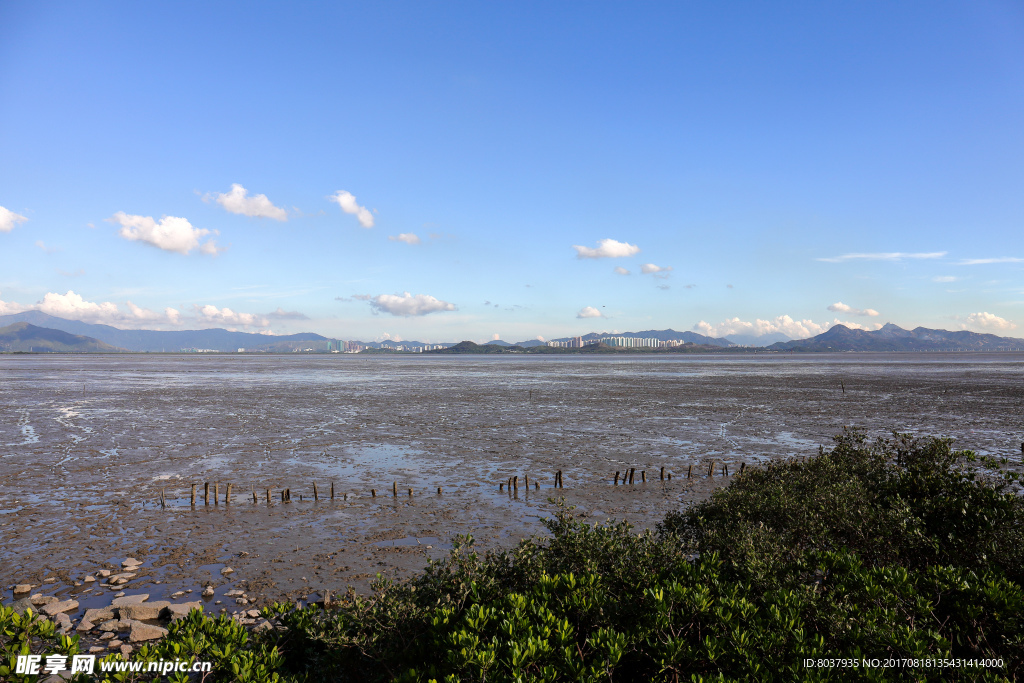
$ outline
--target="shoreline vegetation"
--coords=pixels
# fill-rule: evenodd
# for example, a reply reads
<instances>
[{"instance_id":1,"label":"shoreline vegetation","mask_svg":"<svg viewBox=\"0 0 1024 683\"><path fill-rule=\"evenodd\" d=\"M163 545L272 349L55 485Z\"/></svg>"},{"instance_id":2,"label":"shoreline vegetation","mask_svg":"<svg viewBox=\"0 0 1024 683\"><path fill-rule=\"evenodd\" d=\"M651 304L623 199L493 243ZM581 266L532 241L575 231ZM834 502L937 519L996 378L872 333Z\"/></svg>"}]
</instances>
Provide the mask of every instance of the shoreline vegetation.
<instances>
[{"instance_id":1,"label":"shoreline vegetation","mask_svg":"<svg viewBox=\"0 0 1024 683\"><path fill-rule=\"evenodd\" d=\"M131 661L188 660L213 662L211 681L544 681L1015 680L1024 672L1024 509L1019 476L1007 462L952 449L951 440L899 435L873 442L849 430L836 437L834 446L804 460L774 461L762 468L749 468L705 502L667 513L655 530L636 534L625 522L588 526L566 506L544 523L549 535L527 539L511 550L478 552L471 537L460 537L450 554L407 582L378 581L369 597L348 593L328 603L305 606L278 603L262 610L265 629L248 629L226 616L212 618L197 610L170 625L167 636L134 652ZM36 678L13 673L15 654L77 654L80 638L58 634L53 622L6 607L0 609L0 679L21 682ZM73 681L155 681L155 674L121 674L94 678L79 674ZM846 661L837 668L806 666L807 659ZM200 680L173 673L166 681Z\"/></svg>"}]
</instances>

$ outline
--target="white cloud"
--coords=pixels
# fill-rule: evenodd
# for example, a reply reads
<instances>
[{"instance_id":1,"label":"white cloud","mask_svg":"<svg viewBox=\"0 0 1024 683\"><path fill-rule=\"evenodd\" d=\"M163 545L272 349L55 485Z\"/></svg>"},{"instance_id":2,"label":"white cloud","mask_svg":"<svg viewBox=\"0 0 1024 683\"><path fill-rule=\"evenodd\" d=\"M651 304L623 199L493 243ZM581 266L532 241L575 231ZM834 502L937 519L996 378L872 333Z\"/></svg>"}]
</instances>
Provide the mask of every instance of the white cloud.
<instances>
[{"instance_id":1,"label":"white cloud","mask_svg":"<svg viewBox=\"0 0 1024 683\"><path fill-rule=\"evenodd\" d=\"M604 317L600 310L594 307L588 306L583 308L577 313L576 318L580 319L595 318L600 318Z\"/></svg>"},{"instance_id":2,"label":"white cloud","mask_svg":"<svg viewBox=\"0 0 1024 683\"><path fill-rule=\"evenodd\" d=\"M966 318L966 324L961 325L963 329L974 328L989 331L1008 331L1016 328L1017 325L1008 320L987 312L970 313Z\"/></svg>"},{"instance_id":3,"label":"white cloud","mask_svg":"<svg viewBox=\"0 0 1024 683\"><path fill-rule=\"evenodd\" d=\"M28 221L27 217L17 214L10 210L0 205L0 232L10 232L16 225Z\"/></svg>"},{"instance_id":4,"label":"white cloud","mask_svg":"<svg viewBox=\"0 0 1024 683\"><path fill-rule=\"evenodd\" d=\"M216 201L226 210L232 213L254 217L263 217L270 218L280 221L287 221L287 211L272 204L265 194L247 196L247 191L241 184L233 183L228 193L221 193L216 195Z\"/></svg>"},{"instance_id":5,"label":"white cloud","mask_svg":"<svg viewBox=\"0 0 1024 683\"><path fill-rule=\"evenodd\" d=\"M387 240L392 241L403 242L407 244L414 245L421 243L421 239L414 233L401 233L396 236L389 236Z\"/></svg>"},{"instance_id":6,"label":"white cloud","mask_svg":"<svg viewBox=\"0 0 1024 683\"><path fill-rule=\"evenodd\" d=\"M841 324L852 329L872 330L881 328L881 324L867 326L852 322L842 321L838 319L820 324L808 319L796 320L786 314L770 320L757 319L753 322L743 321L737 317L732 318L715 325L702 321L693 326L693 331L712 337L723 337L733 334L740 334L756 336L777 332L782 333L793 339L801 339L821 334L837 324Z\"/></svg>"},{"instance_id":7,"label":"white cloud","mask_svg":"<svg viewBox=\"0 0 1024 683\"><path fill-rule=\"evenodd\" d=\"M629 244L624 242L619 242L613 239L603 239L598 242L597 248L591 248L578 245L573 245L573 249L577 250L577 258L581 259L586 258L616 258L632 256L641 250L638 246Z\"/></svg>"},{"instance_id":8,"label":"white cloud","mask_svg":"<svg viewBox=\"0 0 1024 683\"><path fill-rule=\"evenodd\" d=\"M163 314L140 307L128 300L125 304L127 311L123 310L118 304L111 302L94 302L86 300L72 290L64 294L51 292L33 306L28 307L56 317L86 322L132 328L142 325L177 325L180 321L179 313L175 309L166 308Z\"/></svg>"},{"instance_id":9,"label":"white cloud","mask_svg":"<svg viewBox=\"0 0 1024 683\"><path fill-rule=\"evenodd\" d=\"M667 273L672 271L674 269L669 266L662 267L651 263L641 264L641 273L646 274Z\"/></svg>"},{"instance_id":10,"label":"white cloud","mask_svg":"<svg viewBox=\"0 0 1024 683\"><path fill-rule=\"evenodd\" d=\"M995 258L965 259L958 264L960 265L980 265L1000 263L1017 263L1024 262L1024 258L1014 257L999 257Z\"/></svg>"},{"instance_id":11,"label":"white cloud","mask_svg":"<svg viewBox=\"0 0 1024 683\"><path fill-rule=\"evenodd\" d=\"M240 325L246 327L266 327L270 324L267 318L253 314L236 312L226 307L219 309L213 305L208 304L203 306L195 305L194 306L201 323L232 325Z\"/></svg>"},{"instance_id":12,"label":"white cloud","mask_svg":"<svg viewBox=\"0 0 1024 683\"><path fill-rule=\"evenodd\" d=\"M201 252L213 255L218 254L218 248L212 240L200 245L200 239L211 233L210 230L194 228L186 218L163 216L158 223L151 217L136 215L129 215L123 212L118 212L108 220L121 225L119 235L125 239L145 242L164 250L187 254L193 249L199 248Z\"/></svg>"},{"instance_id":13,"label":"white cloud","mask_svg":"<svg viewBox=\"0 0 1024 683\"><path fill-rule=\"evenodd\" d=\"M496 341L501 339L499 333L494 333L492 336L492 340Z\"/></svg>"},{"instance_id":14,"label":"white cloud","mask_svg":"<svg viewBox=\"0 0 1024 683\"><path fill-rule=\"evenodd\" d=\"M873 309L857 309L841 302L837 302L826 307L829 311L846 313L852 315L874 317L880 315L879 312Z\"/></svg>"},{"instance_id":15,"label":"white cloud","mask_svg":"<svg viewBox=\"0 0 1024 683\"><path fill-rule=\"evenodd\" d=\"M935 259L944 257L948 252L941 252L909 253L900 252L878 253L850 253L835 257L818 258L817 261L829 262L833 263L854 260L870 260L899 261L907 259Z\"/></svg>"},{"instance_id":16,"label":"white cloud","mask_svg":"<svg viewBox=\"0 0 1024 683\"><path fill-rule=\"evenodd\" d=\"M31 308L15 302L6 302L0 299L0 315L8 315L22 312Z\"/></svg>"},{"instance_id":17,"label":"white cloud","mask_svg":"<svg viewBox=\"0 0 1024 683\"><path fill-rule=\"evenodd\" d=\"M938 283L949 283L957 281L962 278L954 276L937 276L932 278L932 281Z\"/></svg>"},{"instance_id":18,"label":"white cloud","mask_svg":"<svg viewBox=\"0 0 1024 683\"><path fill-rule=\"evenodd\" d=\"M629 270L623 267L619 266L618 266L614 268L614 272L620 275L630 275L631 273Z\"/></svg>"},{"instance_id":19,"label":"white cloud","mask_svg":"<svg viewBox=\"0 0 1024 683\"><path fill-rule=\"evenodd\" d=\"M349 192L343 190L339 190L334 194L327 198L338 204L341 209L346 213L356 215L361 226L368 229L374 227L374 217L370 211L357 203L356 197Z\"/></svg>"},{"instance_id":20,"label":"white cloud","mask_svg":"<svg viewBox=\"0 0 1024 683\"><path fill-rule=\"evenodd\" d=\"M408 292L404 292L403 296L384 294L372 297L364 295L353 297L367 300L375 311L384 312L396 316L405 317L426 315L432 313L457 310L455 305L438 299L429 295L420 294L413 296Z\"/></svg>"},{"instance_id":21,"label":"white cloud","mask_svg":"<svg viewBox=\"0 0 1024 683\"><path fill-rule=\"evenodd\" d=\"M48 254L59 252L60 250L59 248L51 247L47 246L42 240L36 240L35 245L43 251Z\"/></svg>"}]
</instances>

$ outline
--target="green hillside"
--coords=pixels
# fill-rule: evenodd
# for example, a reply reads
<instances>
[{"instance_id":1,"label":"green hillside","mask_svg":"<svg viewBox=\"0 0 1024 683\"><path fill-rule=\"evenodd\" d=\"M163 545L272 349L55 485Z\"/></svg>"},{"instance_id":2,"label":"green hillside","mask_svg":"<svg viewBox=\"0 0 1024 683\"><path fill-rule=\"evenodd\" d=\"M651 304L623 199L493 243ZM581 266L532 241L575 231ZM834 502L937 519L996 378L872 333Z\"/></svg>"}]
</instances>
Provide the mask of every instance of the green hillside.
<instances>
[{"instance_id":1,"label":"green hillside","mask_svg":"<svg viewBox=\"0 0 1024 683\"><path fill-rule=\"evenodd\" d=\"M57 353L112 352L119 352L124 350L90 337L72 334L58 330L40 327L24 322L19 322L0 329L0 352L34 352Z\"/></svg>"}]
</instances>

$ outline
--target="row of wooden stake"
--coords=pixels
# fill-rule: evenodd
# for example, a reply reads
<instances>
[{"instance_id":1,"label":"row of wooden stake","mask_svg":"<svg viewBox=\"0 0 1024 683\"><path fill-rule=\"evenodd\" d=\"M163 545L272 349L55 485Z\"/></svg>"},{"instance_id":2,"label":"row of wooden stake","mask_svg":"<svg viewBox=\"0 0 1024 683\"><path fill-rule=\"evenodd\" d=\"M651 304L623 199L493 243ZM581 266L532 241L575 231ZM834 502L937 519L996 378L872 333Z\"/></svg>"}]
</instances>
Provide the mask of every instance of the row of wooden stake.
<instances>
[{"instance_id":1,"label":"row of wooden stake","mask_svg":"<svg viewBox=\"0 0 1024 683\"><path fill-rule=\"evenodd\" d=\"M619 486L620 478L623 485L634 484L636 468L630 468L625 471L615 471L614 484ZM506 486L509 492L519 492L519 476L511 476L503 483L499 483L499 490L505 490ZM210 482L205 482L202 496L204 505L210 505ZM562 470L555 472L554 488L564 488ZM290 487L280 491L280 502L288 502L292 500ZM213 483L213 504L218 505L220 486L218 482ZM226 487L224 503L230 503L234 484L228 483ZM197 484L191 484L190 505L196 506ZM661 466L659 479L671 481L673 475ZM315 480L312 484L314 501L319 501L319 491ZM166 507L165 489L160 490L160 502L162 507ZM707 477L713 476L715 461L708 464ZM258 497L253 484L251 493L253 503L258 503ZM729 476L728 464L722 463L722 476ZM335 499L335 484L330 482L330 499ZM640 476L641 483L647 483L646 471L641 469ZM265 491L266 502L271 504L271 491L268 487ZM393 498L398 496L397 482L393 482L392 491ZM530 485L529 474L524 476L524 487L528 490ZM687 468L687 478L692 478L693 464ZM377 489L370 489L371 497L377 497ZM408 497L413 497L413 488L407 488ZM540 489L540 483L535 480L534 489ZM437 487L437 494L443 494L443 487ZM740 474L745 470L745 463L741 463ZM349 494L343 493L343 497L346 501Z\"/></svg>"}]
</instances>

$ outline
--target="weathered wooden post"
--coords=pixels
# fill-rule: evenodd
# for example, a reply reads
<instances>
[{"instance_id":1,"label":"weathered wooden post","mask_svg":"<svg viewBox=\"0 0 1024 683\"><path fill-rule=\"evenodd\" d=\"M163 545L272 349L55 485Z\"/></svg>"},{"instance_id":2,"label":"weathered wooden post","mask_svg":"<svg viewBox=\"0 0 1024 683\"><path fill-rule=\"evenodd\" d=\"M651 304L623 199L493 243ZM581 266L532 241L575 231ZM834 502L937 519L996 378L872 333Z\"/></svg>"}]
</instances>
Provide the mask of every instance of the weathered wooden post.
<instances>
[{"instance_id":1,"label":"weathered wooden post","mask_svg":"<svg viewBox=\"0 0 1024 683\"><path fill-rule=\"evenodd\" d=\"M269 506L271 503L270 489L268 487L266 490L266 501Z\"/></svg>"},{"instance_id":2,"label":"weathered wooden post","mask_svg":"<svg viewBox=\"0 0 1024 683\"><path fill-rule=\"evenodd\" d=\"M708 476L709 477L713 476L713 470L715 462L713 460L709 463Z\"/></svg>"},{"instance_id":3,"label":"weathered wooden post","mask_svg":"<svg viewBox=\"0 0 1024 683\"><path fill-rule=\"evenodd\" d=\"M529 487L529 479L528 474L524 474L524 486L527 490Z\"/></svg>"},{"instance_id":4,"label":"weathered wooden post","mask_svg":"<svg viewBox=\"0 0 1024 683\"><path fill-rule=\"evenodd\" d=\"M438 487L437 490L437 494L440 495L442 494L442 487Z\"/></svg>"},{"instance_id":5,"label":"weathered wooden post","mask_svg":"<svg viewBox=\"0 0 1024 683\"><path fill-rule=\"evenodd\" d=\"M408 488L408 496L411 497L413 496L413 490L412 488Z\"/></svg>"},{"instance_id":6,"label":"weathered wooden post","mask_svg":"<svg viewBox=\"0 0 1024 683\"><path fill-rule=\"evenodd\" d=\"M665 468L662 466L660 469L660 478L663 482L665 479Z\"/></svg>"},{"instance_id":7,"label":"weathered wooden post","mask_svg":"<svg viewBox=\"0 0 1024 683\"><path fill-rule=\"evenodd\" d=\"M335 498L335 490L334 483L332 480L331 485L331 487L330 492L331 490L330 496L332 500Z\"/></svg>"},{"instance_id":8,"label":"weathered wooden post","mask_svg":"<svg viewBox=\"0 0 1024 683\"><path fill-rule=\"evenodd\" d=\"M233 484L229 483L227 485L226 491L225 504L229 504L230 502L232 488Z\"/></svg>"},{"instance_id":9,"label":"weathered wooden post","mask_svg":"<svg viewBox=\"0 0 1024 683\"><path fill-rule=\"evenodd\" d=\"M642 471L641 472L641 481L642 483L646 483L646 471L644 470Z\"/></svg>"},{"instance_id":10,"label":"weathered wooden post","mask_svg":"<svg viewBox=\"0 0 1024 683\"><path fill-rule=\"evenodd\" d=\"M618 485L619 484L619 480L620 472L616 470L614 478L614 485Z\"/></svg>"},{"instance_id":11,"label":"weathered wooden post","mask_svg":"<svg viewBox=\"0 0 1024 683\"><path fill-rule=\"evenodd\" d=\"M164 508L166 507L165 498L165 489L161 488L160 500L161 502L161 507Z\"/></svg>"},{"instance_id":12,"label":"weathered wooden post","mask_svg":"<svg viewBox=\"0 0 1024 683\"><path fill-rule=\"evenodd\" d=\"M195 506L196 490L196 485L194 482L191 486L190 504L193 508Z\"/></svg>"},{"instance_id":13,"label":"weathered wooden post","mask_svg":"<svg viewBox=\"0 0 1024 683\"><path fill-rule=\"evenodd\" d=\"M687 473L687 477L688 479L692 477L692 465L691 463L688 467Z\"/></svg>"},{"instance_id":14,"label":"weathered wooden post","mask_svg":"<svg viewBox=\"0 0 1024 683\"><path fill-rule=\"evenodd\" d=\"M313 487L314 501L317 502L318 500L318 492L317 485L315 481L313 481Z\"/></svg>"},{"instance_id":15,"label":"weathered wooden post","mask_svg":"<svg viewBox=\"0 0 1024 683\"><path fill-rule=\"evenodd\" d=\"M517 475L513 477L513 489L516 493L518 490L518 477Z\"/></svg>"},{"instance_id":16,"label":"weathered wooden post","mask_svg":"<svg viewBox=\"0 0 1024 683\"><path fill-rule=\"evenodd\" d=\"M397 482L393 482L393 496L396 497L397 497Z\"/></svg>"},{"instance_id":17,"label":"weathered wooden post","mask_svg":"<svg viewBox=\"0 0 1024 683\"><path fill-rule=\"evenodd\" d=\"M671 471L667 476L668 481L671 481L672 477Z\"/></svg>"},{"instance_id":18,"label":"weathered wooden post","mask_svg":"<svg viewBox=\"0 0 1024 683\"><path fill-rule=\"evenodd\" d=\"M214 502L215 506L218 505L219 495L219 482L215 482L214 485Z\"/></svg>"},{"instance_id":19,"label":"weathered wooden post","mask_svg":"<svg viewBox=\"0 0 1024 683\"><path fill-rule=\"evenodd\" d=\"M286 488L285 491L286 496L286 500L287 502L291 502L290 488Z\"/></svg>"},{"instance_id":20,"label":"weathered wooden post","mask_svg":"<svg viewBox=\"0 0 1024 683\"><path fill-rule=\"evenodd\" d=\"M504 491L504 483L499 483L499 491Z\"/></svg>"},{"instance_id":21,"label":"weathered wooden post","mask_svg":"<svg viewBox=\"0 0 1024 683\"><path fill-rule=\"evenodd\" d=\"M255 492L254 484L251 484L251 488L252 498L253 504L257 504L258 501L257 496Z\"/></svg>"},{"instance_id":22,"label":"weathered wooden post","mask_svg":"<svg viewBox=\"0 0 1024 683\"><path fill-rule=\"evenodd\" d=\"M376 497L376 491L375 489L371 489L371 497Z\"/></svg>"},{"instance_id":23,"label":"weathered wooden post","mask_svg":"<svg viewBox=\"0 0 1024 683\"><path fill-rule=\"evenodd\" d=\"M632 485L634 484L635 470L635 468L631 467L629 471L629 484Z\"/></svg>"},{"instance_id":24,"label":"weathered wooden post","mask_svg":"<svg viewBox=\"0 0 1024 683\"><path fill-rule=\"evenodd\" d=\"M724 462L723 467L723 476L728 476L729 474L728 468L728 464Z\"/></svg>"},{"instance_id":25,"label":"weathered wooden post","mask_svg":"<svg viewBox=\"0 0 1024 683\"><path fill-rule=\"evenodd\" d=\"M209 505L209 482L204 482L204 505Z\"/></svg>"},{"instance_id":26,"label":"weathered wooden post","mask_svg":"<svg viewBox=\"0 0 1024 683\"><path fill-rule=\"evenodd\" d=\"M745 470L745 462L741 462L740 473L741 474L743 474Z\"/></svg>"}]
</instances>

